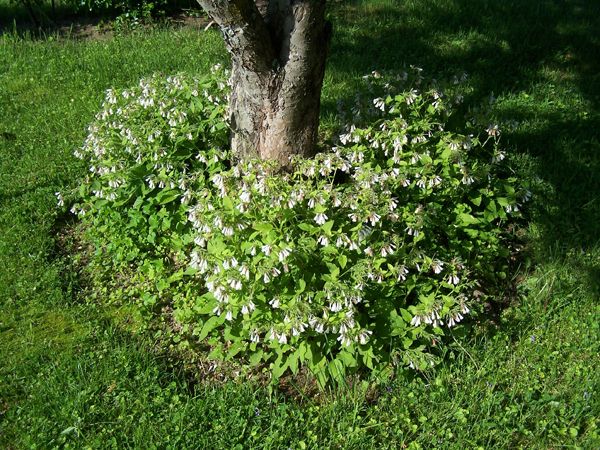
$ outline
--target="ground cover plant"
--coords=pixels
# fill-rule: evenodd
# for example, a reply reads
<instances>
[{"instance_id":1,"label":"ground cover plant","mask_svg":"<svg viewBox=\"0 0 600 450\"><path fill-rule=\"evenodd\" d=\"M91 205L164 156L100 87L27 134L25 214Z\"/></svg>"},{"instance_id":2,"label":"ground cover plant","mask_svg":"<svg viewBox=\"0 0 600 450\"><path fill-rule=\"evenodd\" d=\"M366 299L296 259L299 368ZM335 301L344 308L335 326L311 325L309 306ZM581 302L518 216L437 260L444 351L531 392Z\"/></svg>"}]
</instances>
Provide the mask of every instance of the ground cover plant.
<instances>
[{"instance_id":1,"label":"ground cover plant","mask_svg":"<svg viewBox=\"0 0 600 450\"><path fill-rule=\"evenodd\" d=\"M124 91L109 90L83 147L74 153L88 164L90 173L79 190L80 201L70 209L82 218L96 250L97 273L109 272L115 291L120 302L136 302L149 312L171 309L176 328L194 337L191 342L208 343L213 356L246 355L251 365L267 362L275 382L288 368L295 373L304 365L324 385L332 378L342 383L352 368L368 368L379 373L406 366L422 370L433 365L435 356L427 349L471 311L500 292L496 284L507 275L511 219L532 195L500 166L505 154L497 147L498 125L482 129L488 148L466 129L465 134L445 128L463 94L444 93L438 83L427 85L419 67L395 77L403 89L398 91L378 73L366 77L372 95L379 89L385 95L354 106L354 114L364 117L365 126L348 125L335 147L310 159L296 157L290 172L276 173L272 161L253 160L233 162L228 147L229 128L225 120L228 90L222 73L197 78L155 75ZM129 285L129 300L118 286ZM63 194L57 193L60 206L66 206Z\"/></svg>"},{"instance_id":2,"label":"ground cover plant","mask_svg":"<svg viewBox=\"0 0 600 450\"><path fill-rule=\"evenodd\" d=\"M0 349L1 443L7 447L194 447L211 446L380 448L401 446L450 448L458 446L549 448L561 445L585 448L598 447L597 361L599 256L597 238L597 122L598 81L595 6L548 2L546 10L524 2L506 2L501 5L437 2L425 10L419 2L397 3L380 1L348 6L336 11L338 27L325 83L324 122L332 130L338 99L352 101L356 79L375 68L396 69L410 61L440 75L448 67L469 72L473 98L480 99L493 91L498 96L492 110L499 121L518 120L518 124L501 135L509 158L516 158L519 170L544 182L533 198L528 233L530 266L519 281L519 297L487 326L476 326L472 339L459 341L463 349L436 369L414 378L400 378L368 395L355 385L317 398L290 398L241 383L191 385L143 336L130 333L138 324L127 310L82 302L70 258L56 254L56 191L66 192L88 168L69 155L82 141L107 87L128 88L153 72L198 74L224 58L217 34L159 30L103 42L44 41L2 35L0 49L7 64L1 69L1 252L2 319ZM497 67L506 69L499 78Z\"/></svg>"}]
</instances>

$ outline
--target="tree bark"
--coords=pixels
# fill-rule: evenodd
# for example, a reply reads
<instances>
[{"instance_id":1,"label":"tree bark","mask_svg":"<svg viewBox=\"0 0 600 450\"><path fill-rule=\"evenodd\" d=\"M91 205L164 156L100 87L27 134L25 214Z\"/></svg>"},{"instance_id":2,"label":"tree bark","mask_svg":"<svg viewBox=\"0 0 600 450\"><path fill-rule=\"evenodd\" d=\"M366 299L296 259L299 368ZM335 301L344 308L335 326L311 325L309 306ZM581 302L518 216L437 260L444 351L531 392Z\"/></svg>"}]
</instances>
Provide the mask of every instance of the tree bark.
<instances>
[{"instance_id":1,"label":"tree bark","mask_svg":"<svg viewBox=\"0 0 600 450\"><path fill-rule=\"evenodd\" d=\"M331 27L325 20L325 0L198 0L200 4L220 27L224 35L226 44L232 58L232 89L230 102L231 144L235 158L240 159L255 157L277 161L280 167L288 166L290 157L294 155L309 157L315 154L319 119L320 99Z\"/></svg>"}]
</instances>

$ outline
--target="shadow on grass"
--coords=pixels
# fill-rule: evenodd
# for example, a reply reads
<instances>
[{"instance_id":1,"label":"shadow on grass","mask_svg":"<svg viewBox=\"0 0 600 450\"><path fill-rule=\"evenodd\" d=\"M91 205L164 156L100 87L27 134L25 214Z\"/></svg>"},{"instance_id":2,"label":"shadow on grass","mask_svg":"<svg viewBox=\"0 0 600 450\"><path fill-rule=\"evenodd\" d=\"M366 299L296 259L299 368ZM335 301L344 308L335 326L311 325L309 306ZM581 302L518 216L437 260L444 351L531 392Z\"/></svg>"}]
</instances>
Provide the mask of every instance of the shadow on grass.
<instances>
[{"instance_id":1,"label":"shadow on grass","mask_svg":"<svg viewBox=\"0 0 600 450\"><path fill-rule=\"evenodd\" d=\"M541 227L542 248L547 248L559 241L562 253L570 248L588 248L598 244L600 237L600 142L600 114L595 113L600 105L600 3L581 0L544 1L510 0L500 2L485 0L435 0L430 2L385 0L352 2L332 11L332 18L337 27L329 61L329 71L350 75L362 75L374 70L400 71L409 64L419 65L430 75L441 76L453 74L463 70L469 74L474 91L471 100L478 102L491 93L513 95L520 92L533 93L535 100L529 103L513 101L513 107L501 112L503 117L520 120L521 124L515 133L504 133L505 142L519 154L533 157L536 169L524 176L537 176L553 187L554 193L538 203L535 222ZM325 114L335 111L335 100L325 100L323 107ZM577 96L580 100L576 112L570 109ZM351 101L355 93L347 91L345 101Z\"/></svg>"},{"instance_id":2,"label":"shadow on grass","mask_svg":"<svg viewBox=\"0 0 600 450\"><path fill-rule=\"evenodd\" d=\"M85 8L75 11L76 3L68 4L60 3L54 6L49 2L28 2L17 0L12 1L0 1L0 35L7 33L15 33L18 35L25 35L42 38L49 34L75 22L79 25L97 24L100 19L95 19L87 14Z\"/></svg>"},{"instance_id":3,"label":"shadow on grass","mask_svg":"<svg viewBox=\"0 0 600 450\"><path fill-rule=\"evenodd\" d=\"M88 38L97 39L106 35L110 36L113 28L112 22L121 16L125 19L123 25L127 25L127 20L134 22L148 22L148 17L144 17L140 6L136 8L136 4L146 4L156 6L152 10L152 24L160 24L166 22L172 25L184 24L188 21L194 22L193 15L189 16L183 11L193 11L200 12L200 8L195 0L171 0L158 4L143 0L135 0L128 2L113 2L115 6L110 6L110 1L103 7L103 2L94 1L90 2L69 2L14 0L0 0L0 35L9 34L32 39L45 39L49 36L57 36L71 38ZM86 3L95 4L95 8L91 11ZM202 23L206 25L205 19Z\"/></svg>"}]
</instances>

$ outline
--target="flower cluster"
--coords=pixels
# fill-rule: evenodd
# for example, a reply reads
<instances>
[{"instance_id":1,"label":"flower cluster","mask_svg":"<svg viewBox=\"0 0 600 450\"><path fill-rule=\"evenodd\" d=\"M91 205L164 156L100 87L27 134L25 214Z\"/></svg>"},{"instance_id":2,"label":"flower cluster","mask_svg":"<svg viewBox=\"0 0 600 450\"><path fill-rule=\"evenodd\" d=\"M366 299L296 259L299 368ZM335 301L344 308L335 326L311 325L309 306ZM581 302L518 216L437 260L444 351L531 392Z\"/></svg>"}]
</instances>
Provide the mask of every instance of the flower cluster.
<instances>
[{"instance_id":1,"label":"flower cluster","mask_svg":"<svg viewBox=\"0 0 600 450\"><path fill-rule=\"evenodd\" d=\"M137 86L118 92L112 89L107 90L101 109L88 129L88 135L82 147L74 152L75 156L86 161L89 165L90 174L84 187L88 189L84 197L88 203L73 206L72 212L83 216L92 205L90 200L105 200L111 202L126 201L137 188L156 193L170 191L173 196L180 193L182 202L187 203L191 196L188 178L189 171L200 172L212 167L227 159L227 129L224 119L227 101L227 87L221 80L221 67L215 66L213 76L203 79L194 79L181 75L165 77L157 75L141 80Z\"/></svg>"},{"instance_id":2,"label":"flower cluster","mask_svg":"<svg viewBox=\"0 0 600 450\"><path fill-rule=\"evenodd\" d=\"M444 94L437 88L421 92L414 88L405 93L376 99L373 103L384 115L368 128L350 124L330 152L317 155L314 159L294 159L292 173L274 175L270 162L254 161L241 162L211 178L211 183L195 193L189 221L196 232L191 262L210 292L202 299L212 305L212 312L239 329L240 338L289 355L303 342L318 342L322 354L334 360L341 351L357 357L373 342L372 348L387 346L398 336L410 335L415 347L441 327L454 327L469 313L474 291L482 280L492 277L501 243L502 225L527 197L513 188L513 180L495 178L498 149L484 147L476 136L445 130L444 120L450 114ZM415 366L413 347L408 345L402 361Z\"/></svg>"}]
</instances>

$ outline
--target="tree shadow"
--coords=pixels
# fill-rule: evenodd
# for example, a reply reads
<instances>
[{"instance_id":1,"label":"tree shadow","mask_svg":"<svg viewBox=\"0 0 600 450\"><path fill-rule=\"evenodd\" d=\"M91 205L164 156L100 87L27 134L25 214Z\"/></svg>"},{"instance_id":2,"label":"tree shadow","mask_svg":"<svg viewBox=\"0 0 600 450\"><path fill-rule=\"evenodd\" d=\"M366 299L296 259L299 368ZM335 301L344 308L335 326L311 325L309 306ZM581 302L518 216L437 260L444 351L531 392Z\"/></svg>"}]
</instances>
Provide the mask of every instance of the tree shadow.
<instances>
[{"instance_id":1,"label":"tree shadow","mask_svg":"<svg viewBox=\"0 0 600 450\"><path fill-rule=\"evenodd\" d=\"M0 35L8 33L14 33L18 35L27 35L41 38L75 22L85 24L99 22L88 15L84 9L78 12L75 12L76 4L63 3L55 4L55 2L14 0L0 3Z\"/></svg>"},{"instance_id":2,"label":"tree shadow","mask_svg":"<svg viewBox=\"0 0 600 450\"><path fill-rule=\"evenodd\" d=\"M594 246L600 242L600 184L597 176L600 172L600 113L600 3L581 0L549 0L534 2L523 0L492 1L488 0L450 0L426 2L391 0L350 2L331 11L335 29L328 69L333 74L359 77L373 70L401 71L410 64L419 65L431 76L444 77L464 70L470 75L471 101L479 102L493 92L497 95L527 93L538 96L530 102L513 102L495 112L503 118L520 120L522 125L513 132L505 132L503 138L513 154L531 157L536 161L534 174L551 186L554 193L540 202L535 219L541 229L542 247L551 247L559 240L562 253L568 249ZM323 103L324 114L334 114L337 100L352 101L354 92L346 92L334 100L326 98ZM577 111L569 111L568 97L581 98Z\"/></svg>"},{"instance_id":3,"label":"tree shadow","mask_svg":"<svg viewBox=\"0 0 600 450\"><path fill-rule=\"evenodd\" d=\"M113 27L111 23L123 13L133 13L131 17L140 15L141 4L153 4L145 0L132 0L125 2L116 2L112 7L109 1L103 6L98 1L93 9L88 9L83 3L73 2L61 2L57 3L46 0L14 0L9 2L0 3L0 35L9 34L32 39L45 39L49 36L56 36L70 38L93 39L112 36ZM155 24L162 24L203 27L208 23L205 17L199 20L201 11L200 6L193 0L168 0L159 4L155 2L150 23Z\"/></svg>"}]
</instances>

